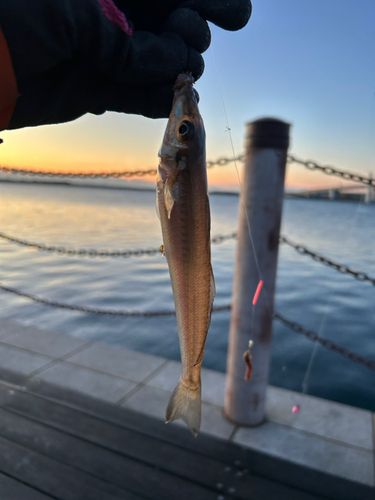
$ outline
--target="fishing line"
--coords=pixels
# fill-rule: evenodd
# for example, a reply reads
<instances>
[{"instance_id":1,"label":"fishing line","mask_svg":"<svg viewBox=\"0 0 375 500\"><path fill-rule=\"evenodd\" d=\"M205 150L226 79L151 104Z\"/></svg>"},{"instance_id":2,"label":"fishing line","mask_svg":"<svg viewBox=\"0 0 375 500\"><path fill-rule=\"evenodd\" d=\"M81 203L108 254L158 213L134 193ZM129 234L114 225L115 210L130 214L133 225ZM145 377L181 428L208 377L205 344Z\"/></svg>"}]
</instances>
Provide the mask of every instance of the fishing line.
<instances>
[{"instance_id":1,"label":"fishing line","mask_svg":"<svg viewBox=\"0 0 375 500\"><path fill-rule=\"evenodd\" d=\"M230 126L221 84L213 48L213 46L211 43L211 51L219 88L224 112L226 123L226 128L229 135L233 157L233 160L236 171L239 185L242 192L242 185L238 167L236 157ZM251 243L255 262L258 273L259 281L257 290L261 288L263 284L263 279L258 260L249 220L247 209L246 205L244 200L240 197L242 199L246 220ZM269 316L273 317L267 290L264 285L264 294ZM250 332L254 331L253 330L253 326L254 310L256 304L253 300L252 309Z\"/></svg>"},{"instance_id":2,"label":"fishing line","mask_svg":"<svg viewBox=\"0 0 375 500\"><path fill-rule=\"evenodd\" d=\"M259 280L252 303L251 315L251 319L248 349L244 353L243 358L246 365L245 380L247 382L251 379L252 369L252 359L251 350L254 343L252 339L255 311L256 304L263 286L263 281L251 229L245 200L240 196L242 201L247 224L250 239ZM224 112L226 123L226 127L230 140L234 164L241 192L243 191L241 180L237 163L233 140L224 98L213 48L211 43L211 51L219 88ZM265 301L269 316L273 318L266 288L264 286L264 291Z\"/></svg>"},{"instance_id":3,"label":"fishing line","mask_svg":"<svg viewBox=\"0 0 375 500\"><path fill-rule=\"evenodd\" d=\"M215 57L212 44L211 45L211 51L220 92L226 123L227 133L228 131L229 135L233 157L233 160L237 175L239 184L242 191L242 185L239 172L237 165L236 156L230 127L227 113L225 103L218 71ZM255 261L260 281L262 278L258 261L249 221L246 205L244 200L242 200L244 208L248 229L253 251Z\"/></svg>"},{"instance_id":4,"label":"fishing line","mask_svg":"<svg viewBox=\"0 0 375 500\"><path fill-rule=\"evenodd\" d=\"M308 381L315 356L317 351L318 343L315 341L306 371L302 384L302 394L306 394L308 389ZM321 337L325 324L329 309L330 304L332 301L332 295L328 296L328 301L326 305L326 309L323 318L322 318L318 332L319 337ZM358 213L359 205L358 203L353 222L354 223ZM299 411L299 405L293 408L295 413L298 408ZM340 179L341 188L343 186L342 178ZM351 231L352 233L352 228Z\"/></svg>"},{"instance_id":5,"label":"fishing line","mask_svg":"<svg viewBox=\"0 0 375 500\"><path fill-rule=\"evenodd\" d=\"M315 342L314 345L307 368L302 384L302 394L306 394L307 392L308 386L307 381L309 377L315 355L317 350L318 342ZM331 301L331 296L330 296L327 303L326 310L321 322L318 332L319 337L321 337L328 312L329 308L329 304Z\"/></svg>"},{"instance_id":6,"label":"fishing line","mask_svg":"<svg viewBox=\"0 0 375 500\"><path fill-rule=\"evenodd\" d=\"M314 345L302 384L302 394L306 394L308 389L308 381L317 350L318 344L316 341ZM329 307L332 301L333 295L332 293L328 298L326 310L321 322L318 332L319 337L321 337L324 329L329 310ZM348 241L352 240L353 231L356 220L358 216L359 210L361 206L361 201L359 201L354 215L352 221L350 225L350 229ZM298 413L301 406L297 405L293 407L293 413Z\"/></svg>"}]
</instances>

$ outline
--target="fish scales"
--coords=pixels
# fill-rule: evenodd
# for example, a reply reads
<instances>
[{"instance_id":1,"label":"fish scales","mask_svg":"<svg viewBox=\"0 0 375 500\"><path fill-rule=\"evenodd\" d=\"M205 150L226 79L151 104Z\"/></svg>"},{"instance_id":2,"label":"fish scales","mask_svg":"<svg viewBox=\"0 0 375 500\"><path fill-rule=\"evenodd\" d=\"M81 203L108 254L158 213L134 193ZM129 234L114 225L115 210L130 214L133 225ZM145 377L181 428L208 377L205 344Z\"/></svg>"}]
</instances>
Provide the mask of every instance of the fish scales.
<instances>
[{"instance_id":1,"label":"fish scales","mask_svg":"<svg viewBox=\"0 0 375 500\"><path fill-rule=\"evenodd\" d=\"M175 87L174 100L160 154L160 162L158 171L157 202L162 231L164 250L169 268L175 304L179 335L182 366L180 381L172 395L167 409L166 422L182 418L195 436L199 433L201 414L201 367L207 333L209 327L215 288L211 265L210 228L210 213L207 182L205 147L205 133L202 119L199 113L196 97L193 88L193 78L186 73L178 77Z\"/></svg>"}]
</instances>

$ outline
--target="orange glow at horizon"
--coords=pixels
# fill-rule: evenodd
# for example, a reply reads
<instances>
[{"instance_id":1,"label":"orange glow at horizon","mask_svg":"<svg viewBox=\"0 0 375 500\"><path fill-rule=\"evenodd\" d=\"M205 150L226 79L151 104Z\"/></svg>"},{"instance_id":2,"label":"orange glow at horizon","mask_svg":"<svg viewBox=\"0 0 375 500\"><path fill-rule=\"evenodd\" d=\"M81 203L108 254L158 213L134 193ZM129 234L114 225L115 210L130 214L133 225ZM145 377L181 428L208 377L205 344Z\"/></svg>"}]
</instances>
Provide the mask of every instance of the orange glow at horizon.
<instances>
[{"instance_id":1,"label":"orange glow at horizon","mask_svg":"<svg viewBox=\"0 0 375 500\"><path fill-rule=\"evenodd\" d=\"M95 157L90 155L80 157L75 155L70 158L66 155L60 156L47 148L36 154L29 155L28 152L3 148L1 152L1 165L6 167L38 171L51 172L85 173L130 171L156 169L158 164L158 159L154 156L153 162L148 154L143 155L145 159L128 158L119 162L116 157ZM324 189L344 185L342 180L335 178L328 178L319 173L306 171L301 167L294 168L289 166L286 173L285 186L289 188L314 189ZM216 166L207 170L208 184L212 186L235 188L239 187L238 175L233 162L225 166ZM132 179L153 183L157 181L154 174L141 177L133 177ZM238 162L237 166L241 182L243 182L243 164Z\"/></svg>"},{"instance_id":2,"label":"orange glow at horizon","mask_svg":"<svg viewBox=\"0 0 375 500\"><path fill-rule=\"evenodd\" d=\"M153 128L147 137L142 134L142 130L135 130L136 136L130 136L130 131L119 131L124 138L119 144L118 136L105 137L101 140L100 135L84 127L85 124L83 120L68 125L61 125L57 127L43 127L39 129L28 129L17 131L5 131L0 134L4 141L0 148L0 164L4 166L32 170L75 173L80 172L118 172L126 170L143 170L156 169L158 164L157 152L164 127L162 123L151 124ZM315 172L311 172L298 165L287 165L286 188L316 189L345 186L344 181ZM208 169L208 181L210 186L226 187L233 189L239 188L238 176L234 163L232 162L225 166L218 166ZM153 175L142 177L134 177L133 179L155 183L157 178ZM237 162L241 183L243 178L243 163ZM219 157L207 151L207 158L210 160Z\"/></svg>"},{"instance_id":3,"label":"orange glow at horizon","mask_svg":"<svg viewBox=\"0 0 375 500\"><path fill-rule=\"evenodd\" d=\"M156 168L157 164L157 158L152 161L148 161L142 158L128 157L119 161L117 155L97 155L88 153L84 155L73 153L62 153L44 146L42 150L38 152L32 151L25 151L19 148L8 148L4 147L1 151L0 161L2 166L35 170L55 172L67 172L71 173L84 172L107 172L112 171L117 172L125 170L146 170Z\"/></svg>"}]
</instances>

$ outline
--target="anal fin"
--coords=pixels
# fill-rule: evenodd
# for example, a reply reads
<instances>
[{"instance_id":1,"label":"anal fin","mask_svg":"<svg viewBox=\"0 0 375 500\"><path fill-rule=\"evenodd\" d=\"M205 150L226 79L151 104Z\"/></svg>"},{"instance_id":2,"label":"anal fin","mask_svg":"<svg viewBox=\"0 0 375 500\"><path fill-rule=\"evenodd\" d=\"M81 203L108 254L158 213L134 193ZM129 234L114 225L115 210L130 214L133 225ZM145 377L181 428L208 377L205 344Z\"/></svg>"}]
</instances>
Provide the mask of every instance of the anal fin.
<instances>
[{"instance_id":1,"label":"anal fin","mask_svg":"<svg viewBox=\"0 0 375 500\"><path fill-rule=\"evenodd\" d=\"M214 277L212 267L210 263L210 299L208 311L206 337L211 323L211 317L214 300L216 293L216 289ZM195 366L196 366L202 362L204 353L205 346L205 342L204 340L202 347L202 348L194 365Z\"/></svg>"}]
</instances>

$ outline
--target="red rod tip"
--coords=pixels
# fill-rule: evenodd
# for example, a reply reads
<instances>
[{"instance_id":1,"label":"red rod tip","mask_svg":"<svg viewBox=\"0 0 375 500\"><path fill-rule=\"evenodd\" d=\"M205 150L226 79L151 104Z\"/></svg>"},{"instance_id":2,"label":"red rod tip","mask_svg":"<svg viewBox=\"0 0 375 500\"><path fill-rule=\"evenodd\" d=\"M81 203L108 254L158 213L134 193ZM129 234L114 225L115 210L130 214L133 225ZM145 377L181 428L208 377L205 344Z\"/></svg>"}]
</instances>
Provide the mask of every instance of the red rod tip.
<instances>
[{"instance_id":1,"label":"red rod tip","mask_svg":"<svg viewBox=\"0 0 375 500\"><path fill-rule=\"evenodd\" d=\"M263 285L263 280L260 280L255 293L253 300L253 305L256 305L257 302Z\"/></svg>"}]
</instances>

